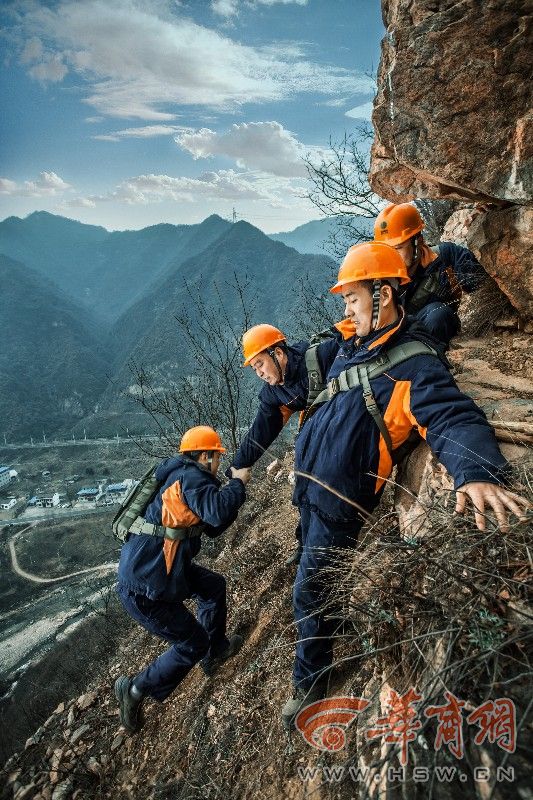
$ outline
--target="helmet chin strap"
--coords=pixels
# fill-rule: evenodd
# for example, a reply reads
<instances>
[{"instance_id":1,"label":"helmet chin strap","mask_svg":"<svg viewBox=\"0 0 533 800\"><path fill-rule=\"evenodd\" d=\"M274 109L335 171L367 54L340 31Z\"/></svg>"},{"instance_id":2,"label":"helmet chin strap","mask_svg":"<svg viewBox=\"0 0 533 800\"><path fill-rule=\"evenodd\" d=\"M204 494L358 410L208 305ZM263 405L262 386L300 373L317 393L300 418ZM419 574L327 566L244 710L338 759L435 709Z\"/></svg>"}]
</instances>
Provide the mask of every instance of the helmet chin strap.
<instances>
[{"instance_id":1,"label":"helmet chin strap","mask_svg":"<svg viewBox=\"0 0 533 800\"><path fill-rule=\"evenodd\" d=\"M283 383L283 374L281 366L277 357L275 353L275 348L270 348L266 351L271 357L278 371L280 383Z\"/></svg>"},{"instance_id":2,"label":"helmet chin strap","mask_svg":"<svg viewBox=\"0 0 533 800\"><path fill-rule=\"evenodd\" d=\"M419 243L420 235L416 234L412 237L413 245L413 257L411 265L411 268L416 269L418 266L420 255Z\"/></svg>"},{"instance_id":3,"label":"helmet chin strap","mask_svg":"<svg viewBox=\"0 0 533 800\"><path fill-rule=\"evenodd\" d=\"M371 331L376 330L378 326L380 306L380 294L381 290L382 282L381 280L374 280L372 286L372 310Z\"/></svg>"}]
</instances>

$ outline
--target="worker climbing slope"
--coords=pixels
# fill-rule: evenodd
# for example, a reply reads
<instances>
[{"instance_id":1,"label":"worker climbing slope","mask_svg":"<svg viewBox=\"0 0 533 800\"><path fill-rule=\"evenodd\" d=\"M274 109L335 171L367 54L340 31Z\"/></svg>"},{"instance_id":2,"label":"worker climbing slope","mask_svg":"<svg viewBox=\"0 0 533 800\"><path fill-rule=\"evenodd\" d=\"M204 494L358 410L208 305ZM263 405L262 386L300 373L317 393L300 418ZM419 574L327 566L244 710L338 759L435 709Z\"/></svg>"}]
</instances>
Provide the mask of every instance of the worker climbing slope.
<instances>
[{"instance_id":1,"label":"worker climbing slope","mask_svg":"<svg viewBox=\"0 0 533 800\"><path fill-rule=\"evenodd\" d=\"M198 661L206 674L211 675L218 665L236 653L244 643L240 635L226 636L226 583L223 576L193 562L201 548L201 534L216 538L232 524L246 498L245 485L249 479L249 470L233 468L231 480L224 487L216 476L221 455L225 450L217 433L207 426L198 426L187 431L182 437L179 454L162 462L156 471L159 488L143 515L136 520L122 549L119 563L117 591L127 613L149 631L172 645L134 678L120 676L115 683L115 692L119 705L121 722L128 731L135 732L141 725L139 713L143 699L147 696L159 701L165 700ZM184 604L189 597L197 603L197 619Z\"/></svg>"}]
</instances>

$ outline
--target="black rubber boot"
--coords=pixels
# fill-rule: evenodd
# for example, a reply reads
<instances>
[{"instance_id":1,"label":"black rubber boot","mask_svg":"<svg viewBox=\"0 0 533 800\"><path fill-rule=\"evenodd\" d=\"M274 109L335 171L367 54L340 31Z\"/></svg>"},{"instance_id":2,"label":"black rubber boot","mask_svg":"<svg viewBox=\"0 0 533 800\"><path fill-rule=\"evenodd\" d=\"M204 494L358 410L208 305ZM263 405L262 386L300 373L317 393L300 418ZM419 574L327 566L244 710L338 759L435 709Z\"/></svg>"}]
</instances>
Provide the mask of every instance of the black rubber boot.
<instances>
[{"instance_id":1,"label":"black rubber boot","mask_svg":"<svg viewBox=\"0 0 533 800\"><path fill-rule=\"evenodd\" d=\"M142 722L140 718L140 710L144 697L137 698L131 697L130 688L132 684L132 680L126 676L120 676L115 682L114 688L116 697L118 701L120 714L120 721L123 726L128 732L133 733L139 730L142 726Z\"/></svg>"},{"instance_id":2,"label":"black rubber boot","mask_svg":"<svg viewBox=\"0 0 533 800\"><path fill-rule=\"evenodd\" d=\"M301 544L299 544L289 558L285 562L286 566L298 565L301 559L303 549Z\"/></svg>"},{"instance_id":3,"label":"black rubber boot","mask_svg":"<svg viewBox=\"0 0 533 800\"><path fill-rule=\"evenodd\" d=\"M311 704L327 697L327 685L323 683L317 683L309 689L299 688L294 689L292 697L287 700L282 709L282 722L284 729L288 731L294 728L294 722L297 715L301 710Z\"/></svg>"},{"instance_id":4,"label":"black rubber boot","mask_svg":"<svg viewBox=\"0 0 533 800\"><path fill-rule=\"evenodd\" d=\"M245 639L240 634L234 634L229 639L224 649L219 653L214 656L207 656L200 661L200 666L205 674L209 677L213 675L221 664L236 654L241 649Z\"/></svg>"}]
</instances>

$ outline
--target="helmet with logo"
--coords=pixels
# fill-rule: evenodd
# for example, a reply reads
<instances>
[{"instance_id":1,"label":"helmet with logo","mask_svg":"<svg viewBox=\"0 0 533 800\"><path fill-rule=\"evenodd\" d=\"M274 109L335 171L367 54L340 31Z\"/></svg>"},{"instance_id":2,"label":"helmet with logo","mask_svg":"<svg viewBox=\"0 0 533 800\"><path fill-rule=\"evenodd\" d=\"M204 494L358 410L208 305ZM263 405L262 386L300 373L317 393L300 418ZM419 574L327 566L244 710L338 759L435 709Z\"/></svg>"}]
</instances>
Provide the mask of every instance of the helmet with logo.
<instances>
[{"instance_id":1,"label":"helmet with logo","mask_svg":"<svg viewBox=\"0 0 533 800\"><path fill-rule=\"evenodd\" d=\"M409 203L403 203L401 204L391 204L381 211L375 222L374 229L374 241L381 242L393 246L401 244L422 231L425 226L425 224L417 208L413 205Z\"/></svg>"}]
</instances>

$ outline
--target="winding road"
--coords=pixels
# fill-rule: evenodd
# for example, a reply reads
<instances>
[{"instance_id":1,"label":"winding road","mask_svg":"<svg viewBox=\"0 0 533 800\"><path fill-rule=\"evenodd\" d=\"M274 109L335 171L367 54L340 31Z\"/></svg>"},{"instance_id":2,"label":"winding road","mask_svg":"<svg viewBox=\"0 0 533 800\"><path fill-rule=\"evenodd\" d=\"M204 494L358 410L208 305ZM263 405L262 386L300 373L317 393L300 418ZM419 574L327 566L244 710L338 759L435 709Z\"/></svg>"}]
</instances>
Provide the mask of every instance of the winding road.
<instances>
[{"instance_id":1,"label":"winding road","mask_svg":"<svg viewBox=\"0 0 533 800\"><path fill-rule=\"evenodd\" d=\"M103 572L109 571L117 569L117 562L112 562L81 570L58 577L54 578L43 578L28 572L24 570L20 567L16 553L15 544L16 539L25 532L33 527L37 523L32 523L16 534L9 540L8 544L11 560L12 568L15 573L21 577L31 582L39 584L53 584L78 576L98 571Z\"/></svg>"}]
</instances>

